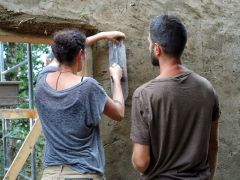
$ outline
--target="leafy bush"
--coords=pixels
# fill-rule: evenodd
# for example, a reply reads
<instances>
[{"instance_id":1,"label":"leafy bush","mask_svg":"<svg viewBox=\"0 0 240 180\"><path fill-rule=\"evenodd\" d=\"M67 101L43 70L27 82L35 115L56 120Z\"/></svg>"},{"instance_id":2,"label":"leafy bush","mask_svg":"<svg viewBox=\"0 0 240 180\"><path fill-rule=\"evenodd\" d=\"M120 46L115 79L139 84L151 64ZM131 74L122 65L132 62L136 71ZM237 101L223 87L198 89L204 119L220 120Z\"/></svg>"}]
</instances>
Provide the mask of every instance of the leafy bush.
<instances>
[{"instance_id":1,"label":"leafy bush","mask_svg":"<svg viewBox=\"0 0 240 180\"><path fill-rule=\"evenodd\" d=\"M18 120L14 120L8 121L8 135L14 137L18 138L9 138L8 149L9 149L8 158L10 160L12 160L21 146L24 140L30 129L29 120L20 119ZM19 89L19 96L21 100L19 104L15 108L29 108L28 91L28 72L27 63L18 68L14 72L8 73L5 77L7 81L21 81ZM4 49L5 69L11 68L13 66L27 59L27 44L8 43L4 43ZM45 45L38 45L34 44L32 47L33 76L33 85L35 86L38 74L44 66L44 62L40 58L41 54L45 54L49 55L50 51L49 50L49 46ZM43 155L44 139L42 135L38 140L35 147L36 165L37 177L40 178L42 171L42 157ZM27 176L31 176L31 158L28 159L23 168L22 173ZM0 145L0 178L3 173L3 142ZM0 122L0 137L3 141L2 134L2 125Z\"/></svg>"}]
</instances>

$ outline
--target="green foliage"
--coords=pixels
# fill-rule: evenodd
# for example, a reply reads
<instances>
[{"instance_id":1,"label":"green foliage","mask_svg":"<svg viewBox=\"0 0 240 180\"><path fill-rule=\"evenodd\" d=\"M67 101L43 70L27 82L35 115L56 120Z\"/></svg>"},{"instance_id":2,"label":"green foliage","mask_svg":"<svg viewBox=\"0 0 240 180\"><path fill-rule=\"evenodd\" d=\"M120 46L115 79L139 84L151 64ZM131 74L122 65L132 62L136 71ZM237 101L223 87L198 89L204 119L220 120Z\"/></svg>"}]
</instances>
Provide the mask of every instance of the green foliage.
<instances>
[{"instance_id":1,"label":"green foliage","mask_svg":"<svg viewBox=\"0 0 240 180\"><path fill-rule=\"evenodd\" d=\"M12 153L8 156L15 156L18 150L23 142L30 129L29 120L18 119L20 120L9 121L8 126L8 135L20 138L18 139L14 139L11 141L9 141L9 147ZM21 81L19 89L19 96L21 99L20 103L18 104L16 108L29 108L28 95L28 64L25 64L5 76L7 81ZM8 69L26 60L27 60L27 44L9 43L4 43L4 49L5 69ZM40 58L41 54L45 53L46 54L50 54L48 45L36 45L35 43L32 47L33 76L33 82L34 88L36 83L38 73L43 69L44 63ZM41 175L42 165L42 157L43 153L44 141L43 137L40 137L37 142L35 148L36 162L37 170ZM30 176L31 170L31 162L29 157L23 169L23 173L28 176ZM0 174L4 173L3 172L3 157L2 142L0 148ZM2 123L0 126L0 137L2 140ZM11 159L13 157L8 157Z\"/></svg>"},{"instance_id":2,"label":"green foliage","mask_svg":"<svg viewBox=\"0 0 240 180\"><path fill-rule=\"evenodd\" d=\"M27 60L27 44L7 43L4 44L5 62L5 69L10 68L15 65L26 60ZM21 81L21 83L19 89L19 96L24 99L28 97L28 71L27 64L24 64L15 71L8 74L5 77L7 81ZM33 46L32 44L32 52L33 72L33 85L37 84L36 83L37 77L38 72L43 68L44 64L41 60L39 60L40 57L42 53L49 54L49 50L48 46L44 45L38 45L34 44ZM28 107L28 103L21 103L19 106L22 108L26 108Z\"/></svg>"}]
</instances>

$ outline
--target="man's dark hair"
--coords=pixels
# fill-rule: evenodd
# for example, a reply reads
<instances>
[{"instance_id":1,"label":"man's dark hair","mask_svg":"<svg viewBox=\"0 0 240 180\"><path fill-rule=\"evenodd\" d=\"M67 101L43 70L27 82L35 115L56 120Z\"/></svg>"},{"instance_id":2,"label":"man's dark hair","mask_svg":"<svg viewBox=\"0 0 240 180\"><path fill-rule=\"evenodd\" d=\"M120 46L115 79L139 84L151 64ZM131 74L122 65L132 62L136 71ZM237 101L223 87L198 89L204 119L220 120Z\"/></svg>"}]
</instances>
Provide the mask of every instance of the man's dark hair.
<instances>
[{"instance_id":1,"label":"man's dark hair","mask_svg":"<svg viewBox=\"0 0 240 180\"><path fill-rule=\"evenodd\" d=\"M151 40L155 43L158 43L163 49L165 53L172 56L176 58L180 58L185 47L185 45L187 41L187 33L185 27L181 22L180 19L175 16L165 15L161 15L163 16L157 16L152 19L150 25L150 36Z\"/></svg>"},{"instance_id":2,"label":"man's dark hair","mask_svg":"<svg viewBox=\"0 0 240 180\"><path fill-rule=\"evenodd\" d=\"M53 44L51 45L52 51L54 55L59 62L60 64L71 65L73 62L76 56L79 52L81 50L85 50L85 46L86 36L78 30L74 29L72 30L63 30L55 33L54 37L53 38Z\"/></svg>"}]
</instances>

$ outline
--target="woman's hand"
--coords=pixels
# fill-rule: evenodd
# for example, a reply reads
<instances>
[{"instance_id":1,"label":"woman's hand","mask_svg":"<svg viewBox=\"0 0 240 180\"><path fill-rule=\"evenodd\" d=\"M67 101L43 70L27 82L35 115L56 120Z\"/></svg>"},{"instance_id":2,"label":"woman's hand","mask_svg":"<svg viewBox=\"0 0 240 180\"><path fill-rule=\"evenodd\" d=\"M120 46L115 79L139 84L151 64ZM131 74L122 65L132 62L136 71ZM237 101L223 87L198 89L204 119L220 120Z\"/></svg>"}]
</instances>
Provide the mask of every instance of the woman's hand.
<instances>
[{"instance_id":1,"label":"woman's hand","mask_svg":"<svg viewBox=\"0 0 240 180\"><path fill-rule=\"evenodd\" d=\"M121 86L121 79L123 74L123 70L122 69L118 64L115 63L109 68L110 74L114 83L113 84L114 88L113 89L113 99L109 98L105 105L104 110L104 114L111 118L112 119L117 121L121 121L124 117L125 108L124 99Z\"/></svg>"},{"instance_id":2,"label":"woman's hand","mask_svg":"<svg viewBox=\"0 0 240 180\"><path fill-rule=\"evenodd\" d=\"M111 41L115 42L122 41L120 40L125 39L125 34L119 31L108 31L106 32L102 32L106 38L107 39Z\"/></svg>"},{"instance_id":3,"label":"woman's hand","mask_svg":"<svg viewBox=\"0 0 240 180\"><path fill-rule=\"evenodd\" d=\"M115 83L115 81L120 81L123 75L123 70L122 69L118 64L114 63L109 69L110 75Z\"/></svg>"},{"instance_id":4,"label":"woman's hand","mask_svg":"<svg viewBox=\"0 0 240 180\"><path fill-rule=\"evenodd\" d=\"M125 38L125 34L119 31L105 31L107 32L102 32L98 33L95 35L88 37L87 37L86 41L86 45L89 46L93 45L95 43L100 40L106 39L114 42L118 42Z\"/></svg>"}]
</instances>

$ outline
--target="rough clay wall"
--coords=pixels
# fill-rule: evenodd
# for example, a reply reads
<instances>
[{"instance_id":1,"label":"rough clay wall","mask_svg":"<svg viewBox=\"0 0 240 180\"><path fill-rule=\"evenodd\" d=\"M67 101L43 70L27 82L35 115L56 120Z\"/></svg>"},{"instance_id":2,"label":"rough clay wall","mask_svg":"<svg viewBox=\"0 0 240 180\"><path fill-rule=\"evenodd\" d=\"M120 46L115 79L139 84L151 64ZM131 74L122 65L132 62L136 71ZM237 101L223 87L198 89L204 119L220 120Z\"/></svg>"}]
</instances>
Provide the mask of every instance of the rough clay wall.
<instances>
[{"instance_id":1,"label":"rough clay wall","mask_svg":"<svg viewBox=\"0 0 240 180\"><path fill-rule=\"evenodd\" d=\"M188 43L183 57L183 61L186 66L209 79L212 83L219 94L222 110L222 114L220 122L220 145L218 165L215 180L239 180L240 176L240 95L240 53L239 49L240 43L240 2L237 0L203 0L199 1L193 0L156 0L152 1L146 0L110 0L73 0L69 1L61 0L53 0L49 1L43 0L8 0L8 2L1 0L0 5L10 11L26 13L30 15L37 15L63 18L66 20L83 21L100 31L113 30L120 30L126 33L127 38L125 42L127 49L128 68L129 78L129 90L130 94L126 104L126 117L124 121L120 123L116 123L110 120L105 117L101 126L106 156L106 175L108 179L115 180L130 180L137 179L137 174L133 169L131 163L131 141L129 140L130 126L130 117L131 97L134 90L141 84L157 76L158 70L152 67L149 60L148 44L147 40L148 32L148 24L151 17L165 13L178 15L184 22L188 30ZM107 43L99 43L94 49L94 76L107 90L110 94L109 79L107 73L108 64Z\"/></svg>"}]
</instances>

